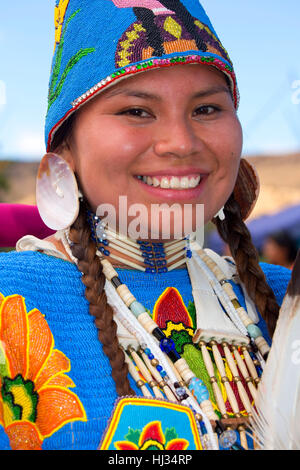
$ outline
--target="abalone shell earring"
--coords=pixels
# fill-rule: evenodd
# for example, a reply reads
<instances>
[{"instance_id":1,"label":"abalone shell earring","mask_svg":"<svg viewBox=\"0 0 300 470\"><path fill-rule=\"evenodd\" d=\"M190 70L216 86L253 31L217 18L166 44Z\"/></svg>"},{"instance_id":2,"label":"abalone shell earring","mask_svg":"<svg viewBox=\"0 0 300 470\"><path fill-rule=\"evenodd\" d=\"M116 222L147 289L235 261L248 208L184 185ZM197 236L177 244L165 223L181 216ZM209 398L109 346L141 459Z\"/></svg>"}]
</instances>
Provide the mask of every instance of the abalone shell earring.
<instances>
[{"instance_id":1,"label":"abalone shell earring","mask_svg":"<svg viewBox=\"0 0 300 470\"><path fill-rule=\"evenodd\" d=\"M45 224L53 230L62 230L71 226L78 216L79 210L79 199L81 195L79 191L76 179L73 171L69 164L63 158L56 154L52 153L47 153L42 159L39 168L36 185L36 200L38 209L41 217Z\"/></svg>"}]
</instances>

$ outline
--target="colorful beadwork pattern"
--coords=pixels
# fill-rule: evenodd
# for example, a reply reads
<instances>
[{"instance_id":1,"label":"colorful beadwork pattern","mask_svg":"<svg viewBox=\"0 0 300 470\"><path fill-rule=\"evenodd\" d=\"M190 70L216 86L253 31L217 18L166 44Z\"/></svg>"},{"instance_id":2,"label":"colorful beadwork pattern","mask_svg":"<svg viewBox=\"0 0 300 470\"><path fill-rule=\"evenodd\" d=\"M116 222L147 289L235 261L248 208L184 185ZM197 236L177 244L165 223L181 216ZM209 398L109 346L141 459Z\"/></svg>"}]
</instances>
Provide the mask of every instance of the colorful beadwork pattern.
<instances>
[{"instance_id":1,"label":"colorful beadwork pattern","mask_svg":"<svg viewBox=\"0 0 300 470\"><path fill-rule=\"evenodd\" d=\"M125 0L95 0L91 3L84 0L57 0L55 12L55 51L49 90L48 111L46 119L45 134L48 152L55 132L68 117L80 106L107 87L119 80L137 73L155 68L190 63L199 63L215 67L220 70L228 77L235 105L237 108L239 99L235 74L230 59L203 8L197 0L185 0L174 2L170 0L129 1Z\"/></svg>"},{"instance_id":2,"label":"colorful beadwork pattern","mask_svg":"<svg viewBox=\"0 0 300 470\"><path fill-rule=\"evenodd\" d=\"M68 389L76 386L69 376L65 375L71 368L69 359L60 351L55 349L53 336L45 319L39 310L34 309L27 313L24 298L18 294L5 297L0 293L0 422L9 438L12 450L37 450L42 448L43 441L67 423L78 420L86 422L86 413L78 397Z\"/></svg>"},{"instance_id":3,"label":"colorful beadwork pattern","mask_svg":"<svg viewBox=\"0 0 300 470\"><path fill-rule=\"evenodd\" d=\"M196 329L196 314L194 305L191 301L187 309L184 304L183 300L178 290L173 287L169 287L161 294L155 303L153 310L153 319L162 330L168 338L174 341L177 352L186 360L194 373L198 377L203 381L209 392L210 396L215 412L221 417L215 400L210 378L206 369L202 354L199 348L193 343L192 339ZM225 354L221 345L217 345L224 363L225 371L238 403L240 413L244 416L248 415L241 400L238 391L237 384L234 382L232 374L226 360ZM222 393L227 412L229 416L233 416L233 412L223 383L219 372L215 364L212 352L210 346L207 347L214 365L215 375ZM253 401L249 390L245 380L242 378L241 380L248 394L250 401ZM243 358L243 351L239 349L240 354Z\"/></svg>"},{"instance_id":4,"label":"colorful beadwork pattern","mask_svg":"<svg viewBox=\"0 0 300 470\"><path fill-rule=\"evenodd\" d=\"M98 450L202 450L198 426L191 409L185 406L161 400L145 398L126 397L117 401L109 424L104 434Z\"/></svg>"}]
</instances>

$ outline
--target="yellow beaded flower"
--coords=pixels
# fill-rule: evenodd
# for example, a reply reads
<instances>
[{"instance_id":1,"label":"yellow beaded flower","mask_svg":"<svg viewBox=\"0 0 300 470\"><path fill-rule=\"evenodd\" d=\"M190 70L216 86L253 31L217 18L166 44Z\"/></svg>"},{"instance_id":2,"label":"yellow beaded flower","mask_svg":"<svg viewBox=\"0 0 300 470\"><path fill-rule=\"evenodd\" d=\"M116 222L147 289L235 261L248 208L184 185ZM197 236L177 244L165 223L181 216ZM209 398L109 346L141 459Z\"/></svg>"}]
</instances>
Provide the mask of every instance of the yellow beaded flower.
<instances>
[{"instance_id":1,"label":"yellow beaded flower","mask_svg":"<svg viewBox=\"0 0 300 470\"><path fill-rule=\"evenodd\" d=\"M62 32L62 28L67 8L70 0L59 0L59 2L55 7L54 15L55 27L55 48L60 41Z\"/></svg>"}]
</instances>

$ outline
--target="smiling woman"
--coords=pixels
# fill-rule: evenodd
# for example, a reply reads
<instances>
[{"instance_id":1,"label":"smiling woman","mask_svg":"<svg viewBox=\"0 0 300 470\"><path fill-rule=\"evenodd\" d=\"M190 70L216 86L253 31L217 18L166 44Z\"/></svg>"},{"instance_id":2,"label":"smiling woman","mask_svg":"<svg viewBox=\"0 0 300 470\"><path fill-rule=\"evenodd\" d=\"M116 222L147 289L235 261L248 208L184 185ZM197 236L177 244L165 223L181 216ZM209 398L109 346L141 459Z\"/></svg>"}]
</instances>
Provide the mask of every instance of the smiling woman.
<instances>
[{"instance_id":1,"label":"smiling woman","mask_svg":"<svg viewBox=\"0 0 300 470\"><path fill-rule=\"evenodd\" d=\"M44 240L28 235L18 241L16 251L0 256L0 388L0 444L1 448L26 449L196 450L253 447L253 438L246 436L260 378L269 350L281 302L291 273L282 268L260 264L244 222L256 202L259 185L255 170L242 157L242 130L236 113L239 98L233 66L202 7L197 1L145 1L141 2L68 0L56 2L56 43L50 81L46 133L47 153L41 162L37 180L37 203L42 220L57 233ZM233 258L224 259L199 244L199 233L211 219L231 249Z\"/></svg>"}]
</instances>

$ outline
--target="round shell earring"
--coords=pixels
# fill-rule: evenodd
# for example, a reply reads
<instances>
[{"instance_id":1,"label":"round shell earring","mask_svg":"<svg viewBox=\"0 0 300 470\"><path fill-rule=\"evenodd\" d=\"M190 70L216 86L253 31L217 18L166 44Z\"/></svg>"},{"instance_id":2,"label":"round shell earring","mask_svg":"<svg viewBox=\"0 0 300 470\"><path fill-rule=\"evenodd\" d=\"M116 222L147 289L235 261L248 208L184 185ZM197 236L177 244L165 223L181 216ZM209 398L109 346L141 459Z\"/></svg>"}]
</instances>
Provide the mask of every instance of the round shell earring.
<instances>
[{"instance_id":1,"label":"round shell earring","mask_svg":"<svg viewBox=\"0 0 300 470\"><path fill-rule=\"evenodd\" d=\"M73 171L70 166L63 158L56 154L52 153L48 153L42 158L37 176L36 191L36 201L41 218L48 227L54 230L62 230L71 226L78 216L79 210L79 192L77 182Z\"/></svg>"}]
</instances>

